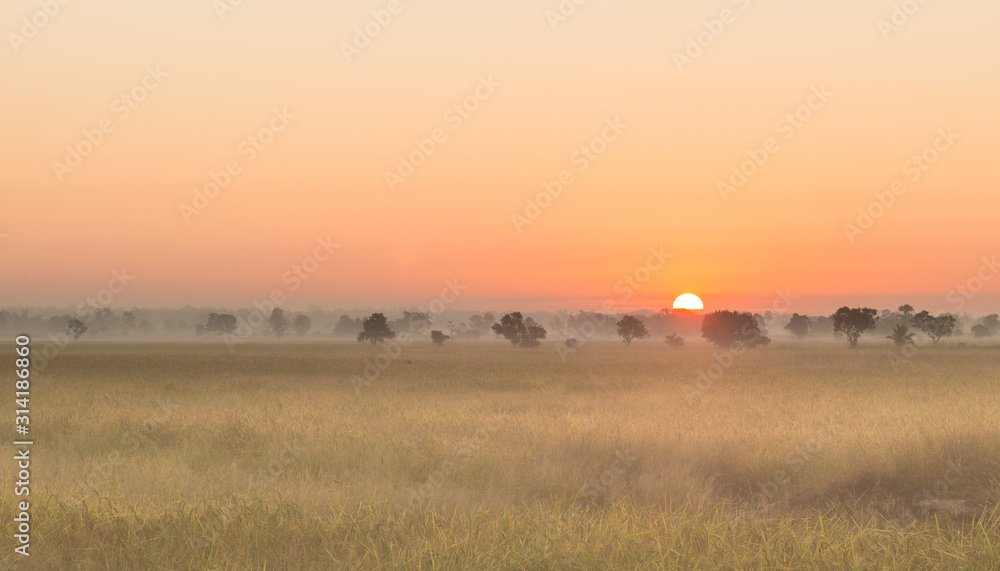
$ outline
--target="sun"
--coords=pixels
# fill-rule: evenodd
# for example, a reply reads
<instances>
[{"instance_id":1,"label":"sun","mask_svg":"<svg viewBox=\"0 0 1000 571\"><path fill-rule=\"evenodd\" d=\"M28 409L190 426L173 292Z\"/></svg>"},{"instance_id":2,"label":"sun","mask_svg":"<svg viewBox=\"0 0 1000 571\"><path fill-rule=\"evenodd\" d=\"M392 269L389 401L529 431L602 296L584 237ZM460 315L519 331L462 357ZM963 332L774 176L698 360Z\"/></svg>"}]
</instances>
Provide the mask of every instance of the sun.
<instances>
[{"instance_id":1,"label":"sun","mask_svg":"<svg viewBox=\"0 0 1000 571\"><path fill-rule=\"evenodd\" d=\"M697 295L686 293L677 297L673 304L673 309L698 310L702 310L704 307L702 300Z\"/></svg>"}]
</instances>

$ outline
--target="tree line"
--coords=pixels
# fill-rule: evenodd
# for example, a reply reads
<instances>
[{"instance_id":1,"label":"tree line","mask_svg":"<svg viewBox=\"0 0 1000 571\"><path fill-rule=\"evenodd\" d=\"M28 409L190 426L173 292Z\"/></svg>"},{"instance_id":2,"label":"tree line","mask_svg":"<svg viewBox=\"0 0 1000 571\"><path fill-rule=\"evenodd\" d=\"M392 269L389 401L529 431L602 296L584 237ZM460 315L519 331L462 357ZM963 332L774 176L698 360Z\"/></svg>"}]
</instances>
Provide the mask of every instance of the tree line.
<instances>
[{"instance_id":1,"label":"tree line","mask_svg":"<svg viewBox=\"0 0 1000 571\"><path fill-rule=\"evenodd\" d=\"M473 314L461 323L445 322L441 328L429 331L431 341L440 347L452 339L474 339L491 334L504 339L519 348L539 347L550 331L565 338L568 347L577 347L580 338L619 336L626 346L659 333L669 347L683 347L686 339L678 332L698 333L706 340L721 347L737 344L746 347L758 347L770 343L767 326L779 316L769 312L757 313L723 310L700 316L700 330L696 331L692 324L697 315L681 310L670 311L665 309L650 315L611 315L586 311L570 314L561 311L545 325L517 311L504 314L498 321L492 313ZM822 333L846 340L853 348L864 335L881 334L898 345L912 344L920 333L936 344L946 337L965 335L958 327L958 316L946 313L934 316L927 310L916 312L911 305L902 305L896 311L843 307L831 315L812 317L795 313L783 327L794 338L802 339ZM119 334L148 333L153 329L148 320L137 317L138 310L126 311L118 315L105 307L81 316L28 317L27 311L0 311L0 331L11 325L21 328L26 324L43 323L47 330L61 329L63 334L75 340L86 334ZM382 313L373 313L363 319L341 315L337 322L327 326L330 334L378 344L395 338L397 332L427 334L432 319L428 313L404 310L401 319L390 320ZM304 337L313 330L313 319L305 313L290 314L276 307L260 329L280 339L290 332ZM194 325L193 332L199 336L222 336L236 332L240 320L232 313L210 312L205 322ZM1000 334L1000 315L990 314L979 319L969 330L977 340ZM185 321L168 319L164 321L163 331L192 331Z\"/></svg>"}]
</instances>

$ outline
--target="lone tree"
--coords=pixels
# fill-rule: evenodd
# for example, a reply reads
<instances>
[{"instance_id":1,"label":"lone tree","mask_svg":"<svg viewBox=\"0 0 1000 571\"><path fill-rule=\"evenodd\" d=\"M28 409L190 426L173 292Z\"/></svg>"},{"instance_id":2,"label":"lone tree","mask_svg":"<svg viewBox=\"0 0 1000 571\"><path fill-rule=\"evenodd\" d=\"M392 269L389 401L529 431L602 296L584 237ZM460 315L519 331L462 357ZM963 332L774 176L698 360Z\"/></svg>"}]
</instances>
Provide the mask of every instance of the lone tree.
<instances>
[{"instance_id":1,"label":"lone tree","mask_svg":"<svg viewBox=\"0 0 1000 571\"><path fill-rule=\"evenodd\" d=\"M807 316L795 313L788 324L784 328L797 338L802 340L810 333L812 325L810 318Z\"/></svg>"},{"instance_id":2,"label":"lone tree","mask_svg":"<svg viewBox=\"0 0 1000 571\"><path fill-rule=\"evenodd\" d=\"M513 346L523 348L536 347L540 345L540 340L545 338L547 333L545 329L531 318L524 319L519 311L503 315L499 323L493 324L491 328L494 333L503 337L511 342Z\"/></svg>"},{"instance_id":3,"label":"lone tree","mask_svg":"<svg viewBox=\"0 0 1000 571\"><path fill-rule=\"evenodd\" d=\"M451 336L445 334L441 331L437 330L433 330L431 333L431 339L434 344L439 347L443 346L445 342L451 338Z\"/></svg>"},{"instance_id":4,"label":"lone tree","mask_svg":"<svg viewBox=\"0 0 1000 571\"><path fill-rule=\"evenodd\" d=\"M685 343L684 338L674 333L670 333L672 334L667 335L665 341L668 346L672 348L676 348L683 347Z\"/></svg>"},{"instance_id":5,"label":"lone tree","mask_svg":"<svg viewBox=\"0 0 1000 571\"><path fill-rule=\"evenodd\" d=\"M288 326L288 321L283 310L279 308L273 309L268 321L270 330L280 339L284 334Z\"/></svg>"},{"instance_id":6,"label":"lone tree","mask_svg":"<svg viewBox=\"0 0 1000 571\"><path fill-rule=\"evenodd\" d=\"M878 314L877 310L870 308L849 308L845 306L839 309L832 316L834 323L834 331L842 333L848 338L851 347L855 347L860 336L865 333L875 329L878 318Z\"/></svg>"},{"instance_id":7,"label":"lone tree","mask_svg":"<svg viewBox=\"0 0 1000 571\"><path fill-rule=\"evenodd\" d=\"M891 340L898 346L902 346L908 344L913 344L914 342L915 333L909 331L909 329L907 325L901 323L895 325L892 334L886 337Z\"/></svg>"},{"instance_id":8,"label":"lone tree","mask_svg":"<svg viewBox=\"0 0 1000 571\"><path fill-rule=\"evenodd\" d=\"M79 319L74 318L69 320L66 331L68 335L72 335L75 341L88 331L88 327Z\"/></svg>"},{"instance_id":9,"label":"lone tree","mask_svg":"<svg viewBox=\"0 0 1000 571\"><path fill-rule=\"evenodd\" d=\"M204 331L211 334L220 335L233 333L237 329L238 323L235 316L230 314L224 314L210 313Z\"/></svg>"},{"instance_id":10,"label":"lone tree","mask_svg":"<svg viewBox=\"0 0 1000 571\"><path fill-rule=\"evenodd\" d=\"M308 315L302 314L297 314L292 323L292 327L295 331L297 335L302 336L306 335L311 329L311 319Z\"/></svg>"},{"instance_id":11,"label":"lone tree","mask_svg":"<svg viewBox=\"0 0 1000 571\"><path fill-rule=\"evenodd\" d=\"M936 317L930 315L928 311L925 310L913 316L913 322L915 326L929 336L936 345L941 338L951 336L953 333L957 324L957 320L955 316L948 314L943 314Z\"/></svg>"},{"instance_id":12,"label":"lone tree","mask_svg":"<svg viewBox=\"0 0 1000 571\"><path fill-rule=\"evenodd\" d=\"M384 314L380 313L375 313L364 319L362 326L362 330L357 336L357 341L362 342L367 341L372 343L373 345L385 342L386 340L395 338L395 333L389 328L387 320Z\"/></svg>"},{"instance_id":13,"label":"lone tree","mask_svg":"<svg viewBox=\"0 0 1000 571\"><path fill-rule=\"evenodd\" d=\"M705 316L702 321L702 337L721 348L730 347L734 345L750 348L766 345L771 341L761 329L758 321L751 313L723 310L714 312Z\"/></svg>"},{"instance_id":14,"label":"lone tree","mask_svg":"<svg viewBox=\"0 0 1000 571\"><path fill-rule=\"evenodd\" d=\"M648 332L642 320L632 315L626 315L616 322L618 335L622 337L623 341L629 348L633 339L644 339L648 337Z\"/></svg>"},{"instance_id":15,"label":"lone tree","mask_svg":"<svg viewBox=\"0 0 1000 571\"><path fill-rule=\"evenodd\" d=\"M902 315L904 319L908 321L913 313L914 309L911 305L906 304L899 307L898 310Z\"/></svg>"}]
</instances>

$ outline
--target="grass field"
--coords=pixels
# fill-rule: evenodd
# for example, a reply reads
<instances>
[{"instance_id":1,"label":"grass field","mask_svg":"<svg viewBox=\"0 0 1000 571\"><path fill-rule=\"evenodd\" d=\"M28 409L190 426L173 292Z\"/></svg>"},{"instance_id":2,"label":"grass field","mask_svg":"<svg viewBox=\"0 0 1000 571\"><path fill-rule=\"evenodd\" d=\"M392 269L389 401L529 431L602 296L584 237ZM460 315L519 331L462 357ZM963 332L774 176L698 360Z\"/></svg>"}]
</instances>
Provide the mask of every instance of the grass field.
<instances>
[{"instance_id":1,"label":"grass field","mask_svg":"<svg viewBox=\"0 0 1000 571\"><path fill-rule=\"evenodd\" d=\"M589 342L561 363L551 342L527 351L499 343L450 343L441 349L416 341L367 384L354 382L379 352L369 345L323 343L248 343L231 354L223 343L74 343L35 376L32 386L32 554L29 561L5 548L0 566L25 569L339 569L343 568L512 569L1000 568L1000 347L922 346L915 355L890 363L891 348L871 339L854 351L837 342L780 343L717 360L707 344L670 350L661 342ZM14 495L3 494L4 545L12 545ZM14 487L13 461L0 463L5 491ZM0 375L13 393L13 360Z\"/></svg>"}]
</instances>

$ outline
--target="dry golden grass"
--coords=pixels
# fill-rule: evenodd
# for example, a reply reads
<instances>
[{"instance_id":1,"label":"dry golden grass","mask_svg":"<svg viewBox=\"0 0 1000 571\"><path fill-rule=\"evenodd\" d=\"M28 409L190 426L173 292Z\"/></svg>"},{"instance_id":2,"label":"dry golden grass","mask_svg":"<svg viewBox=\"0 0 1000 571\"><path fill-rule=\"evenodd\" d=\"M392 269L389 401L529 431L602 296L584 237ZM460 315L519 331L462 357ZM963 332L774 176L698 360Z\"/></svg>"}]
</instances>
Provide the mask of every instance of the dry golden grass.
<instances>
[{"instance_id":1,"label":"dry golden grass","mask_svg":"<svg viewBox=\"0 0 1000 571\"><path fill-rule=\"evenodd\" d=\"M498 343L414 343L367 387L349 383L378 352L370 346L323 343L248 343L230 354L223 343L80 343L74 344L34 378L33 392L32 555L29 562L5 550L0 565L42 569L69 569L612 568L999 568L1000 560L1000 350L996 347L923 347L914 358L894 369L888 358L891 348L874 342L855 350L819 342L775 344L737 357L694 404L684 391L713 360L713 349L697 344L673 351L660 343L589 342L561 363L551 343L530 351ZM12 461L2 465L5 489L13 489ZM14 514L13 495L4 494L3 514ZM12 515L4 515L4 537L13 535ZM0 375L13 385L12 365Z\"/></svg>"}]
</instances>

